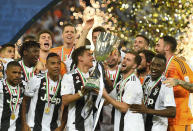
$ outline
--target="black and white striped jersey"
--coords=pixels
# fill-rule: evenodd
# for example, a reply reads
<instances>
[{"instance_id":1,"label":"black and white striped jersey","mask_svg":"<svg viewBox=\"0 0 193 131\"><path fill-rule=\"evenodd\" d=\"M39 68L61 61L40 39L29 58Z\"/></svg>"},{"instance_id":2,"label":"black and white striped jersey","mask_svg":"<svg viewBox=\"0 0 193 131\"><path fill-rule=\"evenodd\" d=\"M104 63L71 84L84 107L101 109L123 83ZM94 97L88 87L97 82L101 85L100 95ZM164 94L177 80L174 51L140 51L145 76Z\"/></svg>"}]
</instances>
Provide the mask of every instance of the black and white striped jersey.
<instances>
[{"instance_id":1,"label":"black and white striped jersey","mask_svg":"<svg viewBox=\"0 0 193 131\"><path fill-rule=\"evenodd\" d=\"M143 94L142 87L140 81L134 73L125 79L121 79L117 84L113 91L112 91L110 95L116 99L118 101L123 102L127 104L142 104ZM142 114L138 113L134 113L128 109L126 113L124 113L117 109L115 109L114 129L114 131L144 131L144 125L143 118Z\"/></svg>"},{"instance_id":2,"label":"black and white striped jersey","mask_svg":"<svg viewBox=\"0 0 193 131\"><path fill-rule=\"evenodd\" d=\"M61 84L61 80L59 83L55 82L49 78L49 89L48 91L50 95L50 99L51 98L53 97L55 92L53 89L59 84L59 88L55 97L53 98L48 106L48 102L46 90L46 80L45 75L37 75L33 77L28 81L28 85L25 92L25 95L31 97L30 106L29 111L27 115L27 123L32 129L33 127L33 131L50 131L55 129L60 126L59 116L61 103L62 101L60 93L61 87L60 82ZM49 112L46 112L47 107L49 107Z\"/></svg>"},{"instance_id":3,"label":"black and white striped jersey","mask_svg":"<svg viewBox=\"0 0 193 131\"><path fill-rule=\"evenodd\" d=\"M0 81L0 131L21 131L21 106L23 98L26 85L27 85L25 81L22 81L19 85L14 87L10 85L9 87L10 87L12 91L11 95L10 96L10 92L7 86L7 83L5 79L4 79ZM14 107L15 104L17 104L15 111L12 111L11 107ZM13 119L12 119L11 115L14 114L15 118ZM10 102L12 103L10 107Z\"/></svg>"},{"instance_id":4,"label":"black and white striped jersey","mask_svg":"<svg viewBox=\"0 0 193 131\"><path fill-rule=\"evenodd\" d=\"M69 104L68 109L67 129L67 131L92 131L93 125L93 111L89 113L89 114L86 119L82 117L81 113L83 109L83 108L86 104L86 101L88 97L88 95L86 95L78 100L73 102ZM83 87L83 83L81 75L78 73L77 69L76 69L64 75L62 80L62 84L61 95L73 95L77 93ZM82 71L82 75L86 80L89 76L89 73L83 73Z\"/></svg>"}]
</instances>

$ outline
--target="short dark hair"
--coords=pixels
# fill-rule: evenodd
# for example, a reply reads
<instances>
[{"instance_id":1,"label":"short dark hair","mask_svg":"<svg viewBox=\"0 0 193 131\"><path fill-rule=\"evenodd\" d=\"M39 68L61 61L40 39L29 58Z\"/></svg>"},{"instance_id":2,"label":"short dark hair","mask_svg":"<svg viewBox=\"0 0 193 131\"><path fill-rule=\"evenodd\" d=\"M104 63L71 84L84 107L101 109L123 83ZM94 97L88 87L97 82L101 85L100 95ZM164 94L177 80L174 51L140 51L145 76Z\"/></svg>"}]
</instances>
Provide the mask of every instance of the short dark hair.
<instances>
[{"instance_id":1,"label":"short dark hair","mask_svg":"<svg viewBox=\"0 0 193 131\"><path fill-rule=\"evenodd\" d=\"M177 46L177 42L175 38L171 36L166 36L168 35L164 36L160 39L163 39L165 44L169 44L171 48L171 51L174 52L176 51Z\"/></svg>"},{"instance_id":2,"label":"short dark hair","mask_svg":"<svg viewBox=\"0 0 193 131\"><path fill-rule=\"evenodd\" d=\"M106 30L101 26L97 26L99 27L95 27L92 32L92 36L94 32L106 32Z\"/></svg>"},{"instance_id":3,"label":"short dark hair","mask_svg":"<svg viewBox=\"0 0 193 131\"><path fill-rule=\"evenodd\" d=\"M13 44L7 43L1 46L3 47L1 49L3 50L7 48L8 47L16 48L15 47L15 45Z\"/></svg>"},{"instance_id":4,"label":"short dark hair","mask_svg":"<svg viewBox=\"0 0 193 131\"><path fill-rule=\"evenodd\" d=\"M36 41L36 37L33 35L27 35L23 37L23 42L30 41Z\"/></svg>"},{"instance_id":5,"label":"short dark hair","mask_svg":"<svg viewBox=\"0 0 193 131\"><path fill-rule=\"evenodd\" d=\"M37 40L38 42L40 38L40 35L46 33L50 35L52 40L53 40L53 36L54 36L52 32L48 30L43 30L39 32L38 31Z\"/></svg>"},{"instance_id":6,"label":"short dark hair","mask_svg":"<svg viewBox=\"0 0 193 131\"><path fill-rule=\"evenodd\" d=\"M46 59L47 62L49 58L54 57L59 57L60 59L60 56L58 54L54 53L49 53Z\"/></svg>"},{"instance_id":7,"label":"short dark hair","mask_svg":"<svg viewBox=\"0 0 193 131\"><path fill-rule=\"evenodd\" d=\"M7 43L3 45L2 45L0 49L0 53L2 53L7 47L11 47L15 48L15 45L14 44Z\"/></svg>"},{"instance_id":8,"label":"short dark hair","mask_svg":"<svg viewBox=\"0 0 193 131\"><path fill-rule=\"evenodd\" d=\"M160 54L156 54L154 57L154 58L158 58L164 60L165 65L167 62L166 57L164 55Z\"/></svg>"},{"instance_id":9,"label":"short dark hair","mask_svg":"<svg viewBox=\"0 0 193 131\"><path fill-rule=\"evenodd\" d=\"M30 49L30 48L34 48L35 47L40 48L40 44L35 41L26 41L28 42L24 42L20 48L19 53L22 58L23 56L23 52Z\"/></svg>"},{"instance_id":10,"label":"short dark hair","mask_svg":"<svg viewBox=\"0 0 193 131\"><path fill-rule=\"evenodd\" d=\"M141 58L138 53L137 53L133 51L127 51L126 53L132 54L136 57L135 58L134 60L137 65L137 68L140 64L142 59Z\"/></svg>"},{"instance_id":11,"label":"short dark hair","mask_svg":"<svg viewBox=\"0 0 193 131\"><path fill-rule=\"evenodd\" d=\"M155 55L155 53L153 51L149 50L141 50L143 51L139 51L138 54L142 53L143 54L145 55L146 61L146 62L151 63L152 60Z\"/></svg>"},{"instance_id":12,"label":"short dark hair","mask_svg":"<svg viewBox=\"0 0 193 131\"><path fill-rule=\"evenodd\" d=\"M76 34L77 31L75 25L74 25L71 23L67 23L62 26L62 31L64 31L65 27L69 26L74 27L75 31Z\"/></svg>"},{"instance_id":13,"label":"short dark hair","mask_svg":"<svg viewBox=\"0 0 193 131\"><path fill-rule=\"evenodd\" d=\"M139 34L136 36L136 38L139 37L145 38L144 39L146 42L148 46L150 42L149 40L146 36Z\"/></svg>"},{"instance_id":14,"label":"short dark hair","mask_svg":"<svg viewBox=\"0 0 193 131\"><path fill-rule=\"evenodd\" d=\"M22 68L20 64L16 61L12 61L8 63L7 66L7 70L11 67L16 66Z\"/></svg>"},{"instance_id":15,"label":"short dark hair","mask_svg":"<svg viewBox=\"0 0 193 131\"><path fill-rule=\"evenodd\" d=\"M85 47L87 46L82 46L78 48L73 51L72 56L72 60L73 62L77 67L78 63L78 57L83 55L85 51L89 50L91 50Z\"/></svg>"}]
</instances>

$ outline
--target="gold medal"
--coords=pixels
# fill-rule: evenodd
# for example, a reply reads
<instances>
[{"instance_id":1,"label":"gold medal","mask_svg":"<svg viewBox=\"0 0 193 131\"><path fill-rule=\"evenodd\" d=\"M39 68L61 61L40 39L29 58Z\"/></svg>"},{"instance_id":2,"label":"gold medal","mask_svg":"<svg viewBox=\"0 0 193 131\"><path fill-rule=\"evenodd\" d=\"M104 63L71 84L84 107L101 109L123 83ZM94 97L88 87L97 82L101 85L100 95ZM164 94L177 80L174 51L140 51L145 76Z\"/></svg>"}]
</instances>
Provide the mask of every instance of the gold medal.
<instances>
[{"instance_id":1,"label":"gold medal","mask_svg":"<svg viewBox=\"0 0 193 131\"><path fill-rule=\"evenodd\" d=\"M13 112L11 115L11 119L14 120L15 118L15 114Z\"/></svg>"},{"instance_id":2,"label":"gold medal","mask_svg":"<svg viewBox=\"0 0 193 131\"><path fill-rule=\"evenodd\" d=\"M50 108L48 106L45 110L45 113L49 113L50 112Z\"/></svg>"}]
</instances>

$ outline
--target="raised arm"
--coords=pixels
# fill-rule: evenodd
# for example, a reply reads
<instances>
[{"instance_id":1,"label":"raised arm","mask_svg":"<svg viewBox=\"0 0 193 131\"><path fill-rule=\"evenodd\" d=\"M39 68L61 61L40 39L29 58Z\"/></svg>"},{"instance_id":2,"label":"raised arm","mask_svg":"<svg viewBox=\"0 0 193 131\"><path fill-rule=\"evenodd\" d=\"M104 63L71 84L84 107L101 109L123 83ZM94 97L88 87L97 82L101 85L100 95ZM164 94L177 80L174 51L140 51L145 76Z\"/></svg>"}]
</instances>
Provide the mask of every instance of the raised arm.
<instances>
[{"instance_id":1,"label":"raised arm","mask_svg":"<svg viewBox=\"0 0 193 131\"><path fill-rule=\"evenodd\" d=\"M88 33L93 26L94 22L94 19L89 19L91 20L87 20L84 27L83 27L82 31L80 35L80 38L79 38L77 43L75 44L75 48L77 48L81 46L84 46L86 38L88 34Z\"/></svg>"}]
</instances>

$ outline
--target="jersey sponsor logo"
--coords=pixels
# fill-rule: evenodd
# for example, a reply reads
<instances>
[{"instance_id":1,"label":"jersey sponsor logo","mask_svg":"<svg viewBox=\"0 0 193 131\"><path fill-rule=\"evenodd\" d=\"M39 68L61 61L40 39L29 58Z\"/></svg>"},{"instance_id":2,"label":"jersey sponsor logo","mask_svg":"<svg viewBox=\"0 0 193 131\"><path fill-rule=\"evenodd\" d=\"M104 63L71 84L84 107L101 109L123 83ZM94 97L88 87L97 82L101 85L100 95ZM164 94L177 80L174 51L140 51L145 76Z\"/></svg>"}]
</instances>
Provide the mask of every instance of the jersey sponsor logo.
<instances>
[{"instance_id":1,"label":"jersey sponsor logo","mask_svg":"<svg viewBox=\"0 0 193 131\"><path fill-rule=\"evenodd\" d=\"M61 103L61 98L56 98L58 97L52 99L51 100L51 104L56 104L57 105ZM47 102L47 98L46 93L45 95L40 97L41 100L45 102ZM50 95L51 97L52 98L53 96L54 95Z\"/></svg>"},{"instance_id":2,"label":"jersey sponsor logo","mask_svg":"<svg viewBox=\"0 0 193 131\"><path fill-rule=\"evenodd\" d=\"M10 104L11 101L12 104L16 104L17 102L17 98L10 98L12 99L7 99L7 103ZM19 104L21 104L23 99L24 98L19 98Z\"/></svg>"},{"instance_id":3,"label":"jersey sponsor logo","mask_svg":"<svg viewBox=\"0 0 193 131\"><path fill-rule=\"evenodd\" d=\"M148 105L152 105L154 102L154 100L150 98L148 100Z\"/></svg>"},{"instance_id":4,"label":"jersey sponsor logo","mask_svg":"<svg viewBox=\"0 0 193 131\"><path fill-rule=\"evenodd\" d=\"M79 80L79 76L76 76L76 79Z\"/></svg>"}]
</instances>

